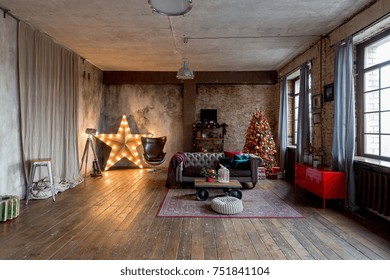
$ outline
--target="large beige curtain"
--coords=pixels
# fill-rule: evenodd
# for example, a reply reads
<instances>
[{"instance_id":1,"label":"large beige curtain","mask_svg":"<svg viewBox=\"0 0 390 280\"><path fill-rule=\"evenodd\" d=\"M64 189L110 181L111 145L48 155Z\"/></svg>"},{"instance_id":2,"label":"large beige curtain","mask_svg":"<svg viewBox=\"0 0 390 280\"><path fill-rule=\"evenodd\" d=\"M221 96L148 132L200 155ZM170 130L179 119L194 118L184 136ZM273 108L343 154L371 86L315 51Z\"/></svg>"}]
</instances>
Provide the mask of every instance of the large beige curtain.
<instances>
[{"instance_id":1,"label":"large beige curtain","mask_svg":"<svg viewBox=\"0 0 390 280\"><path fill-rule=\"evenodd\" d=\"M78 56L56 43L48 36L21 22L20 21L18 38L20 99L22 147L26 171L28 175L30 160L40 158L51 158L54 177L59 178L62 183L67 181L68 187L74 186L81 181L81 175L79 169L77 137L78 79Z\"/></svg>"}]
</instances>

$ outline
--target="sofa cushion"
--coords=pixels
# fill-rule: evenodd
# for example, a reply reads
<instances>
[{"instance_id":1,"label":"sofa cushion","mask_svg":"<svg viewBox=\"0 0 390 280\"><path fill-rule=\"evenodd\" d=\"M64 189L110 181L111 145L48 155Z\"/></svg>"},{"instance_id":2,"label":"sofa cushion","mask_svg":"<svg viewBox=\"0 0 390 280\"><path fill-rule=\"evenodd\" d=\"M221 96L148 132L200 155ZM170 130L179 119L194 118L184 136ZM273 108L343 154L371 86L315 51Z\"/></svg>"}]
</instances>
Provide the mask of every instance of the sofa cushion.
<instances>
[{"instance_id":1,"label":"sofa cushion","mask_svg":"<svg viewBox=\"0 0 390 280\"><path fill-rule=\"evenodd\" d=\"M201 168L199 167L188 167L183 169L182 175L186 177L203 177L203 175L201 173ZM248 169L244 169L228 168L230 173L229 172L230 177L250 177L251 175L251 171Z\"/></svg>"},{"instance_id":2,"label":"sofa cushion","mask_svg":"<svg viewBox=\"0 0 390 280\"><path fill-rule=\"evenodd\" d=\"M182 175L188 177L203 177L203 175L201 173L201 167L190 166L183 169Z\"/></svg>"},{"instance_id":3,"label":"sofa cushion","mask_svg":"<svg viewBox=\"0 0 390 280\"><path fill-rule=\"evenodd\" d=\"M223 158L220 158L220 164L228 168L232 167L233 162L233 158L231 157L227 157Z\"/></svg>"},{"instance_id":4,"label":"sofa cushion","mask_svg":"<svg viewBox=\"0 0 390 280\"><path fill-rule=\"evenodd\" d=\"M249 177L251 176L251 172L250 169L243 169L229 168L230 176L231 177Z\"/></svg>"},{"instance_id":5,"label":"sofa cushion","mask_svg":"<svg viewBox=\"0 0 390 280\"><path fill-rule=\"evenodd\" d=\"M250 158L251 157L247 154L242 154L240 155L236 154L235 156L234 154L233 160L249 160Z\"/></svg>"},{"instance_id":6,"label":"sofa cushion","mask_svg":"<svg viewBox=\"0 0 390 280\"><path fill-rule=\"evenodd\" d=\"M242 155L234 155L233 161L231 165L231 167L238 169L249 169L250 167L250 159L249 155L244 154Z\"/></svg>"}]
</instances>

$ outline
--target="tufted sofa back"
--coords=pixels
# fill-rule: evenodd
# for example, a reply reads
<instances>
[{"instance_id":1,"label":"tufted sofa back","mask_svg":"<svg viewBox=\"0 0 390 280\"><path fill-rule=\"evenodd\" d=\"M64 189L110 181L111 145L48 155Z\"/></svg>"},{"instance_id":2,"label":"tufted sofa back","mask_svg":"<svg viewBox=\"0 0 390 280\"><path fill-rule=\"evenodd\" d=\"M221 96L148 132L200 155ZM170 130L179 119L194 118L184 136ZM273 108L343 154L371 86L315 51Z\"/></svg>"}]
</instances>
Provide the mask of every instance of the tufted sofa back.
<instances>
[{"instance_id":1,"label":"tufted sofa back","mask_svg":"<svg viewBox=\"0 0 390 280\"><path fill-rule=\"evenodd\" d=\"M219 163L219 158L224 157L224 153L223 152L221 153L184 153L184 167L204 167L217 168Z\"/></svg>"}]
</instances>

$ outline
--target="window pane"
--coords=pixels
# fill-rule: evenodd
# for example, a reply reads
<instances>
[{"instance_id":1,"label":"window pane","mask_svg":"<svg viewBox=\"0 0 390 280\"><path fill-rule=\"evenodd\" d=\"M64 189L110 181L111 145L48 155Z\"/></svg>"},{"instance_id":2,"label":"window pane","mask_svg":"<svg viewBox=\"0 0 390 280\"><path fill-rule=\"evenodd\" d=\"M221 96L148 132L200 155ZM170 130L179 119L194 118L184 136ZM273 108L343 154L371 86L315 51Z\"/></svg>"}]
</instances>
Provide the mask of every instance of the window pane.
<instances>
[{"instance_id":1,"label":"window pane","mask_svg":"<svg viewBox=\"0 0 390 280\"><path fill-rule=\"evenodd\" d=\"M367 133L379 133L379 113L370 113L364 115L364 132Z\"/></svg>"},{"instance_id":2,"label":"window pane","mask_svg":"<svg viewBox=\"0 0 390 280\"><path fill-rule=\"evenodd\" d=\"M379 135L365 135L365 153L368 154L375 155L379 155Z\"/></svg>"},{"instance_id":3,"label":"window pane","mask_svg":"<svg viewBox=\"0 0 390 280\"><path fill-rule=\"evenodd\" d=\"M390 89L386 89L381 91L381 110L390 110Z\"/></svg>"},{"instance_id":4,"label":"window pane","mask_svg":"<svg viewBox=\"0 0 390 280\"><path fill-rule=\"evenodd\" d=\"M364 67L366 68L386 61L390 60L390 51L389 53L390 45L390 36L387 36L387 37L380 40L370 45L365 48L365 56Z\"/></svg>"},{"instance_id":5,"label":"window pane","mask_svg":"<svg viewBox=\"0 0 390 280\"><path fill-rule=\"evenodd\" d=\"M381 113L381 133L390 133L390 112L383 112L385 113Z\"/></svg>"},{"instance_id":6,"label":"window pane","mask_svg":"<svg viewBox=\"0 0 390 280\"><path fill-rule=\"evenodd\" d=\"M364 89L365 93L367 91L375 90L379 89L379 70L378 69L368 72L366 72L364 76L365 77L364 82Z\"/></svg>"},{"instance_id":7,"label":"window pane","mask_svg":"<svg viewBox=\"0 0 390 280\"><path fill-rule=\"evenodd\" d=\"M299 93L300 87L300 80L299 79L295 81L294 88L294 92L295 94Z\"/></svg>"},{"instance_id":8,"label":"window pane","mask_svg":"<svg viewBox=\"0 0 390 280\"><path fill-rule=\"evenodd\" d=\"M297 95L294 99L294 104L296 108L299 107L299 98Z\"/></svg>"},{"instance_id":9,"label":"window pane","mask_svg":"<svg viewBox=\"0 0 390 280\"><path fill-rule=\"evenodd\" d=\"M390 87L390 65L388 66L384 66L386 67L381 68L381 88ZM390 48L389 51L390 53Z\"/></svg>"},{"instance_id":10,"label":"window pane","mask_svg":"<svg viewBox=\"0 0 390 280\"><path fill-rule=\"evenodd\" d=\"M367 112L379 111L379 92L377 91L373 92L369 92L364 94L364 111Z\"/></svg>"},{"instance_id":11,"label":"window pane","mask_svg":"<svg viewBox=\"0 0 390 280\"><path fill-rule=\"evenodd\" d=\"M295 108L294 112L295 116L294 114L294 119L297 120L298 118L298 110L299 112L298 108Z\"/></svg>"},{"instance_id":12,"label":"window pane","mask_svg":"<svg viewBox=\"0 0 390 280\"><path fill-rule=\"evenodd\" d=\"M358 64L364 63L364 69L362 73L358 73L358 77L363 84L363 91L360 97L363 104L362 121L363 131L362 137L364 142L364 154L386 159L390 158L390 36L388 35L379 39L364 47L364 61L357 61Z\"/></svg>"},{"instance_id":13,"label":"window pane","mask_svg":"<svg viewBox=\"0 0 390 280\"><path fill-rule=\"evenodd\" d=\"M390 157L390 135L382 135L381 138L381 155L383 156Z\"/></svg>"}]
</instances>

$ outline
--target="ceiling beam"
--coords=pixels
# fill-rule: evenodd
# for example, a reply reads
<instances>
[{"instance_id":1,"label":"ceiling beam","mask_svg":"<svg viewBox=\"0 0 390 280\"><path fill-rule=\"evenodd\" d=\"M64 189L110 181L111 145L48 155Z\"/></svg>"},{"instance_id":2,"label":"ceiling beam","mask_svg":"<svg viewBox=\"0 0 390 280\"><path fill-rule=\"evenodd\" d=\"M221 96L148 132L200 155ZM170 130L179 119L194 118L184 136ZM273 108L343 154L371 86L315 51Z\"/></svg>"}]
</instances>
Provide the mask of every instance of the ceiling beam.
<instances>
[{"instance_id":1,"label":"ceiling beam","mask_svg":"<svg viewBox=\"0 0 390 280\"><path fill-rule=\"evenodd\" d=\"M277 83L278 71L220 71L216 72L200 71L198 72L194 72L195 76L193 82L196 84L252 84L273 85ZM141 71L103 71L103 83L106 84L183 84L183 81L176 78L176 72Z\"/></svg>"}]
</instances>

